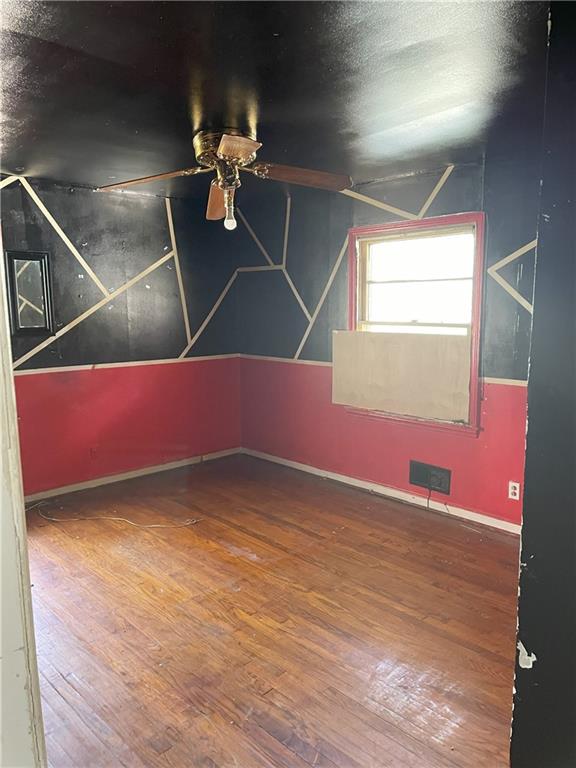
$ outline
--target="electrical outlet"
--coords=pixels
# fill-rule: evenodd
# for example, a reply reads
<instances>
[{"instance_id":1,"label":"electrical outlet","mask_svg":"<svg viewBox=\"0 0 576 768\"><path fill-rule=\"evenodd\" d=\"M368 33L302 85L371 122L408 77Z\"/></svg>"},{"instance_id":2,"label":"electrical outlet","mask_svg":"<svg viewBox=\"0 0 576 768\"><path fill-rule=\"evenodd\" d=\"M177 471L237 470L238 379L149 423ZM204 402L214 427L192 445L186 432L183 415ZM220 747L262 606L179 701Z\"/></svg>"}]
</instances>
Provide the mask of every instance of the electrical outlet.
<instances>
[{"instance_id":1,"label":"electrical outlet","mask_svg":"<svg viewBox=\"0 0 576 768\"><path fill-rule=\"evenodd\" d=\"M520 483L513 481L509 481L508 492L508 498L512 500L520 500Z\"/></svg>"}]
</instances>

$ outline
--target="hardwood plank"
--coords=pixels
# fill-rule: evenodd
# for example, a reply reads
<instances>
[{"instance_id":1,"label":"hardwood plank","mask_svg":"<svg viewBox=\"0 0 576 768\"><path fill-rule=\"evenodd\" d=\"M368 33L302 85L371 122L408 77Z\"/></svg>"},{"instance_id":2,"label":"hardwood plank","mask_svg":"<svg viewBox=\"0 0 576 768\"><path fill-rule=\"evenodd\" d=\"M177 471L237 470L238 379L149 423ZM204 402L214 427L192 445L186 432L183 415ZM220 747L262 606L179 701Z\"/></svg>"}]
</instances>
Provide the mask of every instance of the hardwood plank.
<instances>
[{"instance_id":1,"label":"hardwood plank","mask_svg":"<svg viewBox=\"0 0 576 768\"><path fill-rule=\"evenodd\" d=\"M231 458L80 492L46 502L41 509L58 517L124 516L140 524L175 524L194 517L202 520L192 527L143 529L107 520L48 522L29 511L29 542L37 638L50 768L355 768L504 768L507 764L515 635L518 543L516 538L250 458Z\"/></svg>"}]
</instances>

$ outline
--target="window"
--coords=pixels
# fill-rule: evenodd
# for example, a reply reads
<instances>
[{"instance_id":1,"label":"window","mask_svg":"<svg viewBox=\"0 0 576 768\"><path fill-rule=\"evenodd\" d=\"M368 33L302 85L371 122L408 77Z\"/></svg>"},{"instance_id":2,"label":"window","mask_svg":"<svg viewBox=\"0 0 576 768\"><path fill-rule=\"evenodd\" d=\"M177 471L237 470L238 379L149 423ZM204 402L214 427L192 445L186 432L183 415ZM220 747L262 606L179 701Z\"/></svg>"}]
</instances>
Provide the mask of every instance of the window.
<instances>
[{"instance_id":1,"label":"window","mask_svg":"<svg viewBox=\"0 0 576 768\"><path fill-rule=\"evenodd\" d=\"M472 320L475 233L473 225L426 230L413 229L360 240L359 266L358 329L378 332L468 335Z\"/></svg>"},{"instance_id":2,"label":"window","mask_svg":"<svg viewBox=\"0 0 576 768\"><path fill-rule=\"evenodd\" d=\"M52 331L51 301L48 256L48 253L8 251L6 254L8 289L12 330L15 335L41 334Z\"/></svg>"},{"instance_id":3,"label":"window","mask_svg":"<svg viewBox=\"0 0 576 768\"><path fill-rule=\"evenodd\" d=\"M422 220L359 228L350 231L350 332L336 332L334 340L333 401L395 417L420 419L471 427L478 427L478 371L484 216L480 213L468 213Z\"/></svg>"}]
</instances>

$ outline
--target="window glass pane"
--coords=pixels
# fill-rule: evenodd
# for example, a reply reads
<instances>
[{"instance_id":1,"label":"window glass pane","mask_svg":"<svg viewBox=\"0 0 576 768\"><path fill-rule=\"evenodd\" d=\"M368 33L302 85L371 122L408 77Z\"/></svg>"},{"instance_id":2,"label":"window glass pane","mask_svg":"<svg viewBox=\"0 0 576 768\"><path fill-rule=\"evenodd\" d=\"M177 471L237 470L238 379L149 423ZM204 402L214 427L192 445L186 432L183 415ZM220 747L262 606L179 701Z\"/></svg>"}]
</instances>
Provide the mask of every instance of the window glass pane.
<instances>
[{"instance_id":1,"label":"window glass pane","mask_svg":"<svg viewBox=\"0 0 576 768\"><path fill-rule=\"evenodd\" d=\"M418 280L457 278L469 278L473 277L474 253L474 234L472 230L468 232L445 233L440 235L426 235L414 237L384 239L369 245L367 277L369 281Z\"/></svg>"},{"instance_id":2,"label":"window glass pane","mask_svg":"<svg viewBox=\"0 0 576 768\"><path fill-rule=\"evenodd\" d=\"M473 280L465 280L429 282L368 284L366 320L373 322L384 322L407 323L411 322L434 323L450 323L467 324L471 322L472 314L472 296Z\"/></svg>"},{"instance_id":3,"label":"window glass pane","mask_svg":"<svg viewBox=\"0 0 576 768\"><path fill-rule=\"evenodd\" d=\"M31 260L15 259L14 262L18 324L20 328L44 328L47 324L45 308L44 287L41 261Z\"/></svg>"}]
</instances>

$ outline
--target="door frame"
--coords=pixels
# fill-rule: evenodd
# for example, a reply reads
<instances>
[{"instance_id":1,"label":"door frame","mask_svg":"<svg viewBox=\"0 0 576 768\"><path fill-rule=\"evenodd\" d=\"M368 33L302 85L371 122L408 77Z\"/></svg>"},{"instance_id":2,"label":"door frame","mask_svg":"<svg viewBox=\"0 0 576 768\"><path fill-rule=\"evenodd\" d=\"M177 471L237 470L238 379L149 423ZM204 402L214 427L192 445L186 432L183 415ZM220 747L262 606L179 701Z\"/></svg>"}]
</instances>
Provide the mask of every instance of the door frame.
<instances>
[{"instance_id":1,"label":"door frame","mask_svg":"<svg viewBox=\"0 0 576 768\"><path fill-rule=\"evenodd\" d=\"M1 585L2 624L1 635L2 659L1 663L2 701L6 704L1 711L2 740L0 764L12 768L46 768L47 763L34 629L26 531L26 524L14 383L6 292L4 259L0 257L0 503L2 530L1 541L2 550Z\"/></svg>"}]
</instances>

